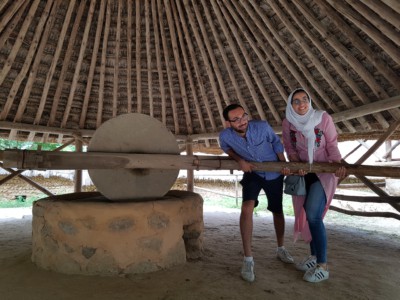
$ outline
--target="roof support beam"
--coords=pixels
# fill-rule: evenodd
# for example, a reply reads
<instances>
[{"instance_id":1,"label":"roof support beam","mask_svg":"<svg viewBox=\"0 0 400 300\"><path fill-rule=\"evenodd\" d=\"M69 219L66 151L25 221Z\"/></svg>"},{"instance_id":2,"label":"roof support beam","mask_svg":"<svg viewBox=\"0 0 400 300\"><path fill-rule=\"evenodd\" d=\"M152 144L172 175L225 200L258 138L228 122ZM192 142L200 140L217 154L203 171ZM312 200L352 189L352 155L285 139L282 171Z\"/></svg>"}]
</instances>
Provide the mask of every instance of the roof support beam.
<instances>
[{"instance_id":1,"label":"roof support beam","mask_svg":"<svg viewBox=\"0 0 400 300\"><path fill-rule=\"evenodd\" d=\"M157 13L156 0L152 0L151 6L152 10L152 14L153 20L155 45L156 57L157 66L158 78L159 87L161 95L161 119L162 123L166 126L166 95L164 81L164 77L162 69L161 51L160 44L160 35L158 27L158 18Z\"/></svg>"},{"instance_id":2,"label":"roof support beam","mask_svg":"<svg viewBox=\"0 0 400 300\"><path fill-rule=\"evenodd\" d=\"M79 128L84 128L88 109L89 101L93 80L95 70L96 66L97 57L100 43L101 34L103 27L103 23L105 11L105 1L101 1L99 13L97 22L97 26L94 45L92 50L92 54L90 67L87 81L87 85L83 102L79 124Z\"/></svg>"},{"instance_id":3,"label":"roof support beam","mask_svg":"<svg viewBox=\"0 0 400 300\"><path fill-rule=\"evenodd\" d=\"M102 117L104 102L105 79L105 74L107 54L107 49L110 27L111 17L111 13L110 0L107 0L106 11L106 19L103 37L102 50L101 58L100 73L100 77L97 108L96 124L96 128L100 127L102 123Z\"/></svg>"},{"instance_id":4,"label":"roof support beam","mask_svg":"<svg viewBox=\"0 0 400 300\"><path fill-rule=\"evenodd\" d=\"M207 0L201 0L202 4L207 20L212 32L214 40L216 43L219 51L224 63L227 72L228 72L230 82L231 81L235 91L237 99L238 99L241 106L247 111L249 110L247 106L246 102L239 86L237 79L231 66L231 61L228 57L226 53L218 31L215 26L213 17L211 15L209 8L207 7L208 3L204 2ZM230 98L225 96L222 89L224 103L227 105L231 103ZM224 121L222 114L222 109L219 111L222 122ZM220 69L217 63L215 66L220 73ZM211 79L210 83L213 84L213 82Z\"/></svg>"},{"instance_id":5,"label":"roof support beam","mask_svg":"<svg viewBox=\"0 0 400 300\"><path fill-rule=\"evenodd\" d=\"M375 113L393 108L398 108L400 101L400 95L387 99L367 104L363 106L338 113L332 114L333 122L340 122L346 120L350 120L362 116ZM79 132L83 137L90 137L94 134L95 130L69 129L65 129L54 127L26 124L17 123L4 121L0 121L0 129L10 130L15 129L21 131L32 131L53 134L63 134L73 136ZM217 139L220 132L213 132L215 133L194 134L189 136L194 140ZM175 135L178 140L186 140L187 136ZM281 127L274 127L275 132L281 133Z\"/></svg>"},{"instance_id":6,"label":"roof support beam","mask_svg":"<svg viewBox=\"0 0 400 300\"><path fill-rule=\"evenodd\" d=\"M50 30L53 26L58 7L60 1L56 1L52 8L48 19L42 21L47 23L43 25L45 28L43 33L38 31L34 34L38 36L32 40L35 42L31 44L38 44L39 44L36 54L34 54L36 50L30 50L30 59L33 60L33 56L36 56L31 67L30 63L26 63L30 60L28 59L25 61L24 66L17 78L13 84L13 88L10 88L12 92L14 89L13 95L8 95L13 97L12 103L14 101L15 93L19 89L21 82L26 78L25 76L30 68L30 72L21 97L16 114L14 118L14 122L21 122L22 117L25 110L35 81L37 76L38 70L39 65L42 58L43 53L50 34ZM46 16L47 12L42 15L41 19ZM31 45L31 49L36 47L33 46L35 45ZM17 81L18 86L14 86ZM39 43L40 39L41 40L40 45Z\"/></svg>"},{"instance_id":7,"label":"roof support beam","mask_svg":"<svg viewBox=\"0 0 400 300\"><path fill-rule=\"evenodd\" d=\"M172 45L173 51L173 55L177 72L180 90L180 95L184 110L187 129L189 134L193 132L192 120L189 108L189 106L185 83L183 76L183 71L181 63L181 59L179 54L178 45L177 33L174 27L174 23L171 5L172 6L174 4L168 5L168 0L164 0L164 5L166 12L169 29L170 37Z\"/></svg>"}]
</instances>

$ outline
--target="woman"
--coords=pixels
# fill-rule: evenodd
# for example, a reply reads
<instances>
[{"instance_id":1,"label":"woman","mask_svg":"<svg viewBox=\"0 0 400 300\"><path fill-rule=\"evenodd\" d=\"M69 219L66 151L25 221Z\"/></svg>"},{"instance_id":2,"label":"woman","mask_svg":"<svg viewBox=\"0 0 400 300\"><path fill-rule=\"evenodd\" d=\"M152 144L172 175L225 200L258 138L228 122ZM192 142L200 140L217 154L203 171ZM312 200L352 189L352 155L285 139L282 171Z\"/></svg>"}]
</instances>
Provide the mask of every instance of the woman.
<instances>
[{"instance_id":1,"label":"woman","mask_svg":"<svg viewBox=\"0 0 400 300\"><path fill-rule=\"evenodd\" d=\"M301 235L304 240L310 243L311 255L296 265L296 268L305 272L303 279L309 282L319 282L329 278L329 272L327 262L327 239L323 219L330 205L338 183L338 178L346 177L346 170L343 166L334 173L308 173L304 170L299 170L299 175L305 176L306 196L293 196L293 203L295 215L295 240ZM313 109L310 96L304 89L300 88L293 91L289 96L286 109L286 119L282 122L283 130L282 134L284 145L289 161L294 162L334 162L340 163L341 157L337 142L337 132L331 117L328 113ZM291 174L289 167L282 170L283 175Z\"/></svg>"}]
</instances>

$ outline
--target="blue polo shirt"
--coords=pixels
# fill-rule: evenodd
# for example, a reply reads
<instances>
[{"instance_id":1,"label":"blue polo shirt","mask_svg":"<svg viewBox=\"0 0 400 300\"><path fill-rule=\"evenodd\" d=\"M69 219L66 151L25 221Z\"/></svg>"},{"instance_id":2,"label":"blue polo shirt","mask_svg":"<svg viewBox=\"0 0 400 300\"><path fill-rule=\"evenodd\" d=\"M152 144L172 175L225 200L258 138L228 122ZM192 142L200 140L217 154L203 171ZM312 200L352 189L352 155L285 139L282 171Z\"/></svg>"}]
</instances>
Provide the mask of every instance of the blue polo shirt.
<instances>
[{"instance_id":1,"label":"blue polo shirt","mask_svg":"<svg viewBox=\"0 0 400 300\"><path fill-rule=\"evenodd\" d=\"M266 121L252 120L248 122L248 128L246 134L246 138L241 137L235 132L233 128L227 128L222 131L219 136L220 146L225 153L231 149L244 159L248 161L260 162L277 161L279 160L276 153L283 153L284 149L279 137L275 133ZM282 175L278 172L252 171L267 180L272 180Z\"/></svg>"}]
</instances>

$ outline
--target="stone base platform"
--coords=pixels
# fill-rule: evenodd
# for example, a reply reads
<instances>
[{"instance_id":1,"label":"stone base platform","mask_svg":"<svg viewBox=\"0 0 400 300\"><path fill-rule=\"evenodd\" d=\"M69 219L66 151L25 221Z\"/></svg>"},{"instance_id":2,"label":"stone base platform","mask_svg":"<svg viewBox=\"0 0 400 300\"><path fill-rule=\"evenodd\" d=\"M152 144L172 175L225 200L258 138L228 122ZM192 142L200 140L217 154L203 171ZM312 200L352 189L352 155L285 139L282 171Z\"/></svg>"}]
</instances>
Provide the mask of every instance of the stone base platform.
<instances>
[{"instance_id":1,"label":"stone base platform","mask_svg":"<svg viewBox=\"0 0 400 300\"><path fill-rule=\"evenodd\" d=\"M200 257L202 252L203 230L203 200L201 196L191 192L172 190L163 197L159 199L129 202L111 202L98 193L76 193L45 198L37 201L33 204L32 239L33 244L32 255L32 261L41 268L69 274L104 275L120 275L151 272L185 263L187 259L195 259Z\"/></svg>"}]
</instances>

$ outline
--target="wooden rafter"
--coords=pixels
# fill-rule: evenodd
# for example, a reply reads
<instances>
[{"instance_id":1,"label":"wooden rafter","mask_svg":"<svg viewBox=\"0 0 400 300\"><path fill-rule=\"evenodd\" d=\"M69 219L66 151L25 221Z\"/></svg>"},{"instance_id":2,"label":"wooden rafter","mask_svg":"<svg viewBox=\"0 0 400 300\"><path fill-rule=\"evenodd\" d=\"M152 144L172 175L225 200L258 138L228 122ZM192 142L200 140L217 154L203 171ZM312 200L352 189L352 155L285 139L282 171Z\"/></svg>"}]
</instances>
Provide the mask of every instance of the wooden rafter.
<instances>
[{"instance_id":1,"label":"wooden rafter","mask_svg":"<svg viewBox=\"0 0 400 300\"><path fill-rule=\"evenodd\" d=\"M82 65L83 58L86 50L89 33L95 8L96 0L91 0L90 6L83 35L82 41L80 44L80 49L78 59L76 63L73 77L71 85L69 90L69 94L63 117L61 123L61 127L65 127L67 123L74 98L77 86Z\"/></svg>"},{"instance_id":2,"label":"wooden rafter","mask_svg":"<svg viewBox=\"0 0 400 300\"><path fill-rule=\"evenodd\" d=\"M282 119L279 114L272 101L265 86L257 72L256 67L250 57L249 51L246 50L244 46L245 41L239 35L236 30L232 30L240 46L242 52L245 58L247 64L260 92L268 106L270 111L274 118L277 123L281 123ZM226 2L226 7L230 14L237 24L238 28L239 27L245 28L245 24L244 24L233 6L228 2ZM257 48L252 39L247 39L248 43L249 41L252 49ZM262 109L261 103L258 101L254 101L257 109ZM236 8L238 4L237 4L235 0ZM258 105L261 107L256 106ZM246 30L243 31L246 32Z\"/></svg>"},{"instance_id":3,"label":"wooden rafter","mask_svg":"<svg viewBox=\"0 0 400 300\"><path fill-rule=\"evenodd\" d=\"M111 13L110 0L107 0L106 15L106 20L104 30L102 48L101 60L100 71L100 80L99 84L98 103L97 107L96 128L99 128L102 123L102 117L104 102L105 79L105 74L107 54L108 43L110 27L111 19Z\"/></svg>"},{"instance_id":4,"label":"wooden rafter","mask_svg":"<svg viewBox=\"0 0 400 300\"><path fill-rule=\"evenodd\" d=\"M173 17L171 9L171 5L169 5L168 0L164 0L164 5L166 12L170 35L172 46L173 54L175 61L175 65L177 70L177 74L179 83L180 93L185 114L184 113L186 122L187 130L189 134L193 133L192 119L189 108L187 93L183 76L183 71L181 63L181 60L178 49L178 40L176 34L177 34L174 26Z\"/></svg>"},{"instance_id":5,"label":"wooden rafter","mask_svg":"<svg viewBox=\"0 0 400 300\"><path fill-rule=\"evenodd\" d=\"M4 30L0 30L0 48L3 48L6 42L10 37L10 35L13 31L22 18L23 14L27 7L29 3L29 1L12 1L14 2L14 6L18 6L18 12L14 15L12 17L12 21L7 24ZM4 24L2 23L7 20L7 12L0 20L0 24ZM13 14L12 10L8 14ZM24 5L20 7L17 5L20 5L22 4ZM2 3L6 3L5 1Z\"/></svg>"},{"instance_id":6,"label":"wooden rafter","mask_svg":"<svg viewBox=\"0 0 400 300\"><path fill-rule=\"evenodd\" d=\"M179 120L177 112L176 101L176 100L173 81L172 74L170 66L169 52L166 37L165 31L162 20L163 13L161 0L158 0L158 7L159 25L161 37L164 56L165 64L165 68L167 72L168 84L170 92L171 103L174 123L175 133L180 133L179 124Z\"/></svg>"},{"instance_id":7,"label":"wooden rafter","mask_svg":"<svg viewBox=\"0 0 400 300\"><path fill-rule=\"evenodd\" d=\"M356 11L361 14L364 18L368 19L379 31L383 33L394 43L400 46L400 42L398 30L397 32L388 21L391 20L387 18L391 16L390 10L387 16L383 19L373 10L369 9L367 5L359 1L351 0L346 0L354 9ZM374 7L379 9L382 5L377 1L374 6ZM399 28L400 24L399 20L395 21L395 19L392 20L399 25L397 28ZM364 23L360 20L358 20L358 23ZM375 31L377 35L380 33ZM383 40L383 37L379 38Z\"/></svg>"},{"instance_id":8,"label":"wooden rafter","mask_svg":"<svg viewBox=\"0 0 400 300\"><path fill-rule=\"evenodd\" d=\"M219 118L220 123L224 123L222 112L223 108L222 103L227 103L227 99L229 98L225 84L223 78L220 67L218 65L217 59L212 47L209 35L206 29L205 23L201 15L200 11L199 6L196 2L192 2L196 20L199 25L200 30L201 34L201 39L198 38L199 34L197 29L194 23L190 23L194 31L195 29L197 33L196 41L197 39L197 44L201 47L203 59L206 63L207 60L204 60L205 57L209 57L211 61L212 68L214 72L218 82L218 87L222 97L216 91L217 87L213 87L214 91L214 95L215 101L218 109L220 120ZM204 46L205 46L207 50L207 55L205 56ZM186 12L192 16L190 10ZM214 119L211 112L207 113L212 116L212 119ZM212 81L211 74L208 74L208 75ZM204 45L200 41L204 41ZM208 102L207 100L206 107L207 107ZM215 121L212 122L216 123Z\"/></svg>"},{"instance_id":9,"label":"wooden rafter","mask_svg":"<svg viewBox=\"0 0 400 300\"><path fill-rule=\"evenodd\" d=\"M203 62L206 66L208 76L210 80L212 90L216 105L217 105L219 114L219 123L223 125L224 121L222 114L223 107L222 104L224 98L226 103L228 97L227 94L226 89L218 63L213 50L212 49L210 39L200 14L199 6L196 2L192 2L194 13L194 17L191 10L190 10L187 2L185 2L186 10L190 25L194 34L197 46L199 48ZM209 101L208 101L199 67L197 65L196 74L201 81L201 89L202 99L205 106L210 123L213 128L217 128L217 123L214 118ZM200 33L195 23L196 18L200 28ZM196 58L195 53L193 48L193 62ZM217 82L214 81L214 75L216 76ZM221 100L220 93L223 95ZM212 66L208 69L207 66ZM213 72L210 72L212 68ZM190 39L188 35L188 40ZM210 64L209 58L211 62Z\"/></svg>"},{"instance_id":10,"label":"wooden rafter","mask_svg":"<svg viewBox=\"0 0 400 300\"><path fill-rule=\"evenodd\" d=\"M342 112L334 114L332 116L334 122L340 122L344 120L350 120L354 118L386 110L392 107L398 107L400 96L396 96L391 98L372 103ZM55 127L35 125L24 124L4 121L0 121L0 128L5 129L12 130L14 129L22 131L36 132L54 134L64 134L70 136L79 131L71 129L64 129ZM211 132L213 133L195 134L191 135L193 140L213 139L217 139L219 132ZM86 137L91 137L95 130L88 130L80 129L79 132ZM382 133L369 132L368 134L369 138L376 139L377 134L381 135ZM357 139L358 136L365 135L362 133L353 133L351 139ZM282 128L278 126L273 128L276 133L280 134L282 129ZM176 135L177 140L186 140L186 136Z\"/></svg>"},{"instance_id":11,"label":"wooden rafter","mask_svg":"<svg viewBox=\"0 0 400 300\"><path fill-rule=\"evenodd\" d=\"M3 33L4 30L9 23L12 19L15 14L20 11L21 6L23 7L27 7L25 6L28 2L28 0L24 0L26 1L9 1L13 3L11 9L7 10L7 11L2 17L0 20L0 33ZM6 5L7 3L7 1L3 1L1 5Z\"/></svg>"},{"instance_id":12,"label":"wooden rafter","mask_svg":"<svg viewBox=\"0 0 400 300\"><path fill-rule=\"evenodd\" d=\"M149 1L145 1L145 14L146 46L147 69L148 83L148 90L149 96L148 94L149 102L149 115L153 117L154 115L154 105L153 92L152 85L153 87L152 68L152 57L150 34L150 26L151 22L150 11L150 5Z\"/></svg>"},{"instance_id":13,"label":"wooden rafter","mask_svg":"<svg viewBox=\"0 0 400 300\"><path fill-rule=\"evenodd\" d=\"M72 15L75 4L75 0L72 0L69 4L67 12L65 16L64 22L61 30L59 39L47 74L38 108L36 114L33 124L39 124L44 110L51 84L59 58L61 54L62 48Z\"/></svg>"},{"instance_id":14,"label":"wooden rafter","mask_svg":"<svg viewBox=\"0 0 400 300\"><path fill-rule=\"evenodd\" d=\"M241 75L245 81L257 110L258 114L263 121L267 119L264 111L256 93L256 90L252 79L248 73L245 65L240 55L236 45L239 45L240 48L246 61L251 64L249 69L254 70L252 63L248 56L247 52L243 46L240 38L237 34L236 28L235 30L233 27L231 31L226 21L230 21L230 25L232 22L227 12L227 11L223 5L223 3L219 2L219 9L214 2L212 2L213 7L222 29L229 44L235 59L235 62L240 70ZM236 39L236 44L231 35L232 32ZM257 77L256 80L259 84L259 80Z\"/></svg>"},{"instance_id":15,"label":"wooden rafter","mask_svg":"<svg viewBox=\"0 0 400 300\"><path fill-rule=\"evenodd\" d=\"M363 1L363 3L376 13L382 18L384 19L391 24L396 28L400 28L400 20L396 14L395 11L396 4L399 9L400 7L400 3L396 1L390 0L386 1L390 1L389 5L391 9L389 9L388 5L384 4L385 0L382 0L382 3L377 1L369 0L366 1Z\"/></svg>"},{"instance_id":16,"label":"wooden rafter","mask_svg":"<svg viewBox=\"0 0 400 300\"><path fill-rule=\"evenodd\" d=\"M292 22L289 22L289 19L279 7L271 1L271 4L280 17L282 21L288 28L298 44L302 46L305 52L321 74L329 84L333 90L335 90L340 98L346 105L349 109L355 107L353 102L332 76L321 62L321 58L316 56L306 42L305 37L306 36L312 41L314 46L325 56L327 62L331 64L335 69L337 73L341 75L346 84L356 89L360 90L357 85L324 45L302 24L299 17L295 14L291 5L285 0L280 2L289 13L291 18ZM367 121L362 117L358 118L358 120L361 125L367 130L371 130L371 127ZM303 30L300 33L292 23L293 21L298 26ZM364 92L361 96L365 97Z\"/></svg>"},{"instance_id":17,"label":"wooden rafter","mask_svg":"<svg viewBox=\"0 0 400 300\"><path fill-rule=\"evenodd\" d=\"M342 54L342 56L353 69L356 70L360 77L366 82L373 82L375 81L361 63L352 55L350 51L333 36L329 34L325 27L312 15L310 11L302 1L295 1L294 3L304 16L307 21L315 28L324 39L328 43L337 51ZM337 71L363 103L370 103L369 98L354 81L335 59L330 54L323 45L320 45L320 51L324 51L325 55L328 59L335 67ZM387 128L389 125L385 119L379 114L373 115L384 128ZM312 40L315 45L319 46L318 40L307 29L303 27L303 32ZM293 12L290 5L285 8L291 12L291 18L297 18Z\"/></svg>"},{"instance_id":18,"label":"wooden rafter","mask_svg":"<svg viewBox=\"0 0 400 300\"><path fill-rule=\"evenodd\" d=\"M164 125L166 125L166 97L164 81L164 77L162 69L161 51L160 44L160 33L158 27L158 16L157 11L156 0L152 0L152 4L151 6L152 10L153 24L154 28L155 50L157 65L158 78L160 91L161 95L161 104L160 102L161 110L161 120Z\"/></svg>"},{"instance_id":19,"label":"wooden rafter","mask_svg":"<svg viewBox=\"0 0 400 300\"><path fill-rule=\"evenodd\" d=\"M317 0L318 5L335 25L336 27L340 29L353 44L359 49L363 49L363 53L381 74L394 86L398 86L400 80L399 76L384 63L380 57L370 49L369 45L362 40L349 26L329 4L324 0ZM363 78L378 97L383 98L388 98L387 94L379 83L375 81L374 77L369 72L365 72ZM361 71L365 69L360 62L355 59L353 55L342 55L343 59L352 60L355 70L359 70ZM341 46L336 45L336 51L345 51L346 47L340 44ZM328 43L331 38L330 36L326 36Z\"/></svg>"},{"instance_id":20,"label":"wooden rafter","mask_svg":"<svg viewBox=\"0 0 400 300\"><path fill-rule=\"evenodd\" d=\"M128 0L127 5L127 42L126 46L127 50L127 66L126 70L127 74L127 83L126 81L127 89L127 112L131 114L132 108L132 26L133 22L132 17L132 2Z\"/></svg>"},{"instance_id":21,"label":"wooden rafter","mask_svg":"<svg viewBox=\"0 0 400 300\"><path fill-rule=\"evenodd\" d=\"M315 95L307 82L308 81L314 89L318 92L321 97L330 108L335 112L339 111L338 107L331 101L327 100L330 98L320 86L318 82L316 82L307 67L297 59L297 55L285 42L279 34L276 29L273 25L271 21L263 14L261 10L255 2L251 0L251 5L252 3L254 9L264 22L264 23L268 28L269 32L274 36L269 38L266 36L267 40L271 41L271 45L283 61L285 66L289 68L300 84L303 87L308 90L313 100L317 107L321 109L326 110L323 104L319 101L317 96ZM355 128L348 122L344 122L344 123L350 132L356 132ZM298 67L302 73L301 75L293 66L293 61ZM281 47L285 50L288 56L287 58L283 51L280 51ZM278 43L273 42L274 38ZM302 78L306 77L307 81ZM268 31L260 29L264 32Z\"/></svg>"},{"instance_id":22,"label":"wooden rafter","mask_svg":"<svg viewBox=\"0 0 400 300\"><path fill-rule=\"evenodd\" d=\"M396 11L396 12L400 14L400 3L398 1L394 0L382 0L382 2L383 2L389 7ZM372 0L368 0L366 1L370 1Z\"/></svg>"},{"instance_id":23,"label":"wooden rafter","mask_svg":"<svg viewBox=\"0 0 400 300\"><path fill-rule=\"evenodd\" d=\"M116 117L118 114L118 104L119 82L119 70L120 54L121 36L122 8L122 0L118 0L117 13L117 26L116 30L115 51L114 63L113 84L113 88L112 111L112 117Z\"/></svg>"},{"instance_id":24,"label":"wooden rafter","mask_svg":"<svg viewBox=\"0 0 400 300\"><path fill-rule=\"evenodd\" d=\"M209 53L208 56L206 50L208 43L208 36L201 36L199 30L195 24L195 17L197 14L198 9L195 2L192 4L195 12L195 16L190 8L189 2L185 0L184 5L186 9L186 13L188 18L188 23L192 29L197 46L200 52L202 61L204 65L213 65L213 71L209 70L212 68L206 68L207 74L213 93L213 95L219 109L220 123L223 123L221 97L220 99L219 91L220 90L223 95L223 97L227 96L226 90L224 84L221 84L221 73L218 64L217 64L213 53ZM197 62L195 70L196 76L200 79L199 84L200 89L206 110L209 117L210 123L213 128L216 128L216 122L215 122L203 84L203 82L198 63ZM192 55L192 60L197 59L196 55L194 51L192 43L190 51ZM200 24L200 31L204 30L203 23L202 19L198 19L198 24ZM221 88L219 89L215 80L213 76L216 76ZM184 13L181 7L181 15ZM211 64L209 60L209 56L211 60ZM179 8L182 5L178 4Z\"/></svg>"},{"instance_id":25,"label":"wooden rafter","mask_svg":"<svg viewBox=\"0 0 400 300\"><path fill-rule=\"evenodd\" d=\"M200 0L202 1L203 8L205 12L206 18L210 27L215 41L222 58L230 79L234 88L236 96L239 101L240 105L247 111L249 111L248 107L245 100L233 70L231 66L231 62L228 57L224 50L224 47L221 40L213 21L212 17L208 8L204 0ZM226 99L224 96L224 102L227 106L231 101L228 97ZM223 109L219 110L221 119L223 121L222 110ZM216 72L220 72L217 63L216 68Z\"/></svg>"},{"instance_id":26,"label":"wooden rafter","mask_svg":"<svg viewBox=\"0 0 400 300\"><path fill-rule=\"evenodd\" d=\"M264 45L265 41L269 41L269 45L279 58L282 62L282 65L287 68L300 85L301 86L309 90L308 85L304 78L298 71L291 62L288 57L285 53L279 50L280 46L275 40L273 36L266 31L265 25L268 19L264 20L263 14L256 4L252 3L250 4L246 1L242 3L246 9L249 16L253 19L254 23L261 33L259 34L254 30L259 46L261 47L271 63L291 90L299 86L287 77L287 70L277 63L273 57L273 53L267 49L268 48ZM315 99L314 102L319 108L324 109L324 105L317 99ZM286 99L288 95L286 91L285 94L284 99ZM267 26L271 26L271 24L267 24Z\"/></svg>"},{"instance_id":27,"label":"wooden rafter","mask_svg":"<svg viewBox=\"0 0 400 300\"><path fill-rule=\"evenodd\" d=\"M188 33L187 30L186 22L183 17L181 20L182 24L182 29L180 25L180 20L177 11L178 10L182 13L181 5L177 3L178 8L172 5L172 10L174 15L175 25L177 29L180 44L180 48L182 53L186 69L187 77L192 94L193 101L195 105L197 115L199 120L200 126L200 131L205 133L205 125L203 116L201 110L196 91L196 87L194 83L194 77L191 71L191 65L194 65L196 71L196 65L198 69L197 63L193 64L193 60L189 62L189 56L186 50L186 45L188 45L190 55L193 59L194 52L193 49L193 45L189 39L183 37L182 30L187 38ZM216 128L214 123L213 127L214 131ZM200 80L199 85L202 85L202 82ZM211 122L214 122L212 118Z\"/></svg>"},{"instance_id":28,"label":"wooden rafter","mask_svg":"<svg viewBox=\"0 0 400 300\"><path fill-rule=\"evenodd\" d=\"M398 72L400 43L396 29L400 23L395 1L366 1L346 0L341 2L317 0L227 1L150 0L146 1L104 0L69 1L53 0L12 1L5 0L0 3L0 120L29 125L48 125L48 131L24 131L16 127L0 131L1 136L9 139L60 140L70 132L80 132L79 128L93 130L107 120L127 112L137 111L161 120L177 137L189 135L193 139L200 137L200 144L212 147L218 146L218 133L225 124L222 114L224 106L232 102L238 102L256 119L267 117L274 128L279 130L281 120L284 116L287 96L293 88L302 86L310 92L315 107L326 110L334 117L340 140L376 138L393 122L400 119L399 105L367 115L357 109L360 104L381 104L380 100L398 96L400 76ZM68 129L54 134L52 130L57 127ZM348 119L345 114L351 112L356 113ZM396 139L399 133L397 129L391 139Z\"/></svg>"},{"instance_id":29,"label":"wooden rafter","mask_svg":"<svg viewBox=\"0 0 400 300\"><path fill-rule=\"evenodd\" d=\"M20 47L21 47L30 25L33 20L34 16L40 2L40 0L35 0L31 6L30 6L28 15L24 18L24 21L17 38L15 43L13 46L12 50L10 52L5 64L1 70L0 73L0 85L2 84L7 75L11 69L11 67L15 60ZM0 120L4 120L4 111L3 111L0 116Z\"/></svg>"},{"instance_id":30,"label":"wooden rafter","mask_svg":"<svg viewBox=\"0 0 400 300\"><path fill-rule=\"evenodd\" d=\"M354 108L337 113L333 114L332 116L335 122L338 122L346 120L350 120L358 117L376 113L382 111L393 108L398 108L400 105L400 95L393 97L383 100L378 101Z\"/></svg>"},{"instance_id":31,"label":"wooden rafter","mask_svg":"<svg viewBox=\"0 0 400 300\"><path fill-rule=\"evenodd\" d=\"M53 126L56 120L59 103L61 96L62 91L65 81L72 55L74 51L74 46L79 29L80 22L84 12L85 7L85 3L81 1L78 11L72 30L67 49L63 62L62 68L60 73L60 77L59 77L55 94L53 98L51 112L48 123L49 126ZM44 103L47 99L44 99ZM41 112L40 115L41 117Z\"/></svg>"},{"instance_id":32,"label":"wooden rafter","mask_svg":"<svg viewBox=\"0 0 400 300\"><path fill-rule=\"evenodd\" d=\"M141 83L142 85L141 74L141 20L140 7L141 1L136 1L136 5L135 26L135 31L136 35L135 40L136 50L135 48L136 68L136 90L137 112L140 113L142 112L142 88Z\"/></svg>"},{"instance_id":33,"label":"wooden rafter","mask_svg":"<svg viewBox=\"0 0 400 300\"><path fill-rule=\"evenodd\" d=\"M355 106L343 90L322 64L321 62L321 58L316 56L312 50L308 45L304 39L304 33L300 33L293 24L293 23L289 21L277 4L272 1L271 0L270 5L290 31L292 35L297 42L301 46L308 57L325 80L331 87L334 91L335 90L340 98L347 107L351 108L355 107ZM364 118L360 118L359 123L363 124L367 123ZM335 60L330 54L327 58L327 61L330 61L330 59ZM314 45L318 47L318 43L314 41ZM324 48L322 44L320 48Z\"/></svg>"},{"instance_id":34,"label":"wooden rafter","mask_svg":"<svg viewBox=\"0 0 400 300\"><path fill-rule=\"evenodd\" d=\"M400 65L400 52L399 48L392 44L390 40L380 32L380 31L370 24L361 20L359 13L360 10L362 10L362 6L356 3L352 2L355 7L354 11L350 9L348 5L341 1L340 2L331 0L327 0L336 10L342 14L357 26L369 35L369 37L376 41L377 44L381 47ZM392 34L398 42L398 32L390 30L390 32L384 32L387 34ZM380 21L378 17L376 20L368 20L371 22L376 24ZM388 31L389 30L385 25L385 29ZM384 26L380 23L379 23L380 27ZM350 0L347 0L348 3ZM371 18L371 16L368 17Z\"/></svg>"},{"instance_id":35,"label":"wooden rafter","mask_svg":"<svg viewBox=\"0 0 400 300\"><path fill-rule=\"evenodd\" d=\"M256 28L257 28L254 24L255 20L251 17L252 15L252 11L249 7L249 3L242 1L243 9L237 11L240 15L245 24L250 30L250 32L244 29L243 33L249 42L253 50L257 55L264 68L267 72L271 80L274 84L283 99L285 99L288 97L288 93L287 93L282 85L280 80L274 71L269 64L270 62L280 74L280 69L271 57L269 52L264 45L261 35ZM287 82L291 90L295 87L290 82ZM238 2L234 0L235 7L238 8ZM252 36L256 37L254 42ZM267 60L265 57L266 54Z\"/></svg>"},{"instance_id":36,"label":"wooden rafter","mask_svg":"<svg viewBox=\"0 0 400 300\"><path fill-rule=\"evenodd\" d=\"M84 128L87 114L88 110L90 96L92 87L93 79L97 61L98 54L100 43L101 35L103 28L103 24L105 12L105 6L106 2L101 0L100 8L98 14L97 25L94 45L92 50L92 54L90 68L89 70L87 84L85 92L84 100L82 106L81 114L79 124L79 128Z\"/></svg>"},{"instance_id":37,"label":"wooden rafter","mask_svg":"<svg viewBox=\"0 0 400 300\"><path fill-rule=\"evenodd\" d=\"M194 17L188 6L186 11L189 17L189 21L192 29L195 35L196 42L200 50L202 57L203 63L208 64L208 57L211 61L211 65L218 82L218 84L212 84L213 95L218 109L219 115L218 124L224 124L222 113L223 107L222 103L227 101L228 95L225 85L223 81L223 77L214 52L212 48L209 36L205 27L204 21L200 14L198 4L193 1ZM208 98L205 94L202 77L198 68L196 71L197 78L200 78L201 82L202 96L211 125L216 128L217 127L217 123L214 118ZM208 77L213 81L213 75L209 72L207 72ZM194 23L193 19L196 19L201 32ZM192 61L197 58L193 49L193 56ZM188 41L190 38L189 33L187 37ZM207 53L205 50L206 47ZM222 98L220 95L221 92Z\"/></svg>"},{"instance_id":38,"label":"wooden rafter","mask_svg":"<svg viewBox=\"0 0 400 300\"><path fill-rule=\"evenodd\" d=\"M45 27L43 34L41 38L42 42L39 44L39 42L41 32L36 32L35 36L37 35L36 39L34 38L35 43L39 45L36 54L34 61L31 67L26 61L24 64L24 72L20 79L15 81L18 82L18 87L13 87L11 90L17 91L19 88L20 83L21 83L29 69L31 70L23 92L23 94L19 103L16 115L15 114L14 122L20 122L21 120L30 96L37 75L37 71L43 55L45 48L47 42L50 34L50 31L54 23L56 15L60 0L55 2L49 15L48 22L47 24L43 24ZM41 20L46 17L46 13L44 13L41 18ZM30 50L30 52L33 60L33 51ZM13 100L14 102L15 93L14 91Z\"/></svg>"},{"instance_id":39,"label":"wooden rafter","mask_svg":"<svg viewBox=\"0 0 400 300\"><path fill-rule=\"evenodd\" d=\"M7 1L3 1L1 2L0 3L0 13L4 8L5 6L6 8L7 3L8 5ZM11 0L7 0L10 1L11 3ZM1 34L1 30L0 32Z\"/></svg>"}]
</instances>

